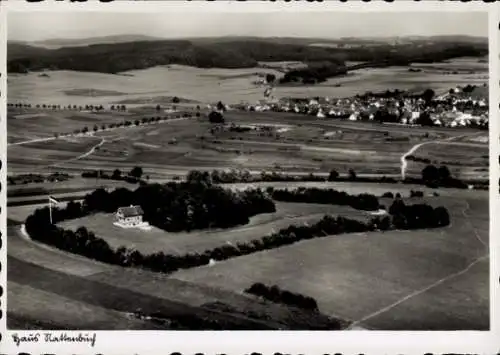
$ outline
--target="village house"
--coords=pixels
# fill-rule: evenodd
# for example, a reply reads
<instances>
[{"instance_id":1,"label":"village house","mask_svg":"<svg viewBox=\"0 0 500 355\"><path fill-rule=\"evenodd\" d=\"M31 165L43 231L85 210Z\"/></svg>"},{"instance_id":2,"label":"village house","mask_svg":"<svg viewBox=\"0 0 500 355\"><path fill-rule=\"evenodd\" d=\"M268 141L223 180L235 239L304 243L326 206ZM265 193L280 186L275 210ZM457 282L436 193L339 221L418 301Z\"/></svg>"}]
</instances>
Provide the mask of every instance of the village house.
<instances>
[{"instance_id":1,"label":"village house","mask_svg":"<svg viewBox=\"0 0 500 355\"><path fill-rule=\"evenodd\" d=\"M138 226L143 224L143 209L139 206L132 206L128 207L119 207L115 215L116 219L119 224L123 226L128 227Z\"/></svg>"}]
</instances>

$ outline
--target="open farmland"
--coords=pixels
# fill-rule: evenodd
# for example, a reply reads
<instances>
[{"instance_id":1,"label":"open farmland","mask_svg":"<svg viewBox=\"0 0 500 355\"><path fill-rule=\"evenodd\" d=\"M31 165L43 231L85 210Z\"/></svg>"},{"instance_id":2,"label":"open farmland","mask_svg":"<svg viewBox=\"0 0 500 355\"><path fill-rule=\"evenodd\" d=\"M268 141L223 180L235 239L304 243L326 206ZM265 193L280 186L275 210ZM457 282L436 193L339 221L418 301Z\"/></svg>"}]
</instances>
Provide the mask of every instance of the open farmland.
<instances>
[{"instance_id":1,"label":"open farmland","mask_svg":"<svg viewBox=\"0 0 500 355\"><path fill-rule=\"evenodd\" d=\"M413 155L419 159L427 161L435 165L446 165L454 176L464 180L473 179L482 179L487 180L489 177L489 147L487 143L475 142L467 142L462 140L458 142L448 142L444 144L437 142L424 145L417 150ZM419 173L426 165L426 163L412 161L409 164L409 172Z\"/></svg>"},{"instance_id":2,"label":"open farmland","mask_svg":"<svg viewBox=\"0 0 500 355\"><path fill-rule=\"evenodd\" d=\"M205 230L179 233L169 233L155 227L148 231L144 231L137 229L125 229L113 225L113 215L101 213L60 223L61 228L76 230L79 226L85 226L107 241L114 248L124 246L136 249L146 254L150 254L161 251L166 253L183 254L197 252L201 253L206 250L229 244L235 245L241 242L246 242L263 237L291 225L313 224L318 221L326 214L337 215L364 220L370 219L371 215L367 212L358 211L346 206L322 205L299 203L277 203L277 212L253 216L248 224L234 228L226 229Z\"/></svg>"},{"instance_id":3,"label":"open farmland","mask_svg":"<svg viewBox=\"0 0 500 355\"><path fill-rule=\"evenodd\" d=\"M9 312L8 325L9 329L33 329L30 319L35 318L39 320L39 329L68 329L68 324L72 324L71 329L96 329L103 330L114 329L121 330L138 329L150 329L154 327L151 323L128 317L126 313L120 312L89 304L53 293L14 282L9 281L8 285L9 307ZM51 313L51 319L47 320L46 314ZM82 317L75 317L75 314L80 314Z\"/></svg>"},{"instance_id":4,"label":"open farmland","mask_svg":"<svg viewBox=\"0 0 500 355\"><path fill-rule=\"evenodd\" d=\"M297 61L255 62L256 67L234 69L198 68L174 64L120 72L123 68L141 68L170 61L153 43L147 52L126 43L131 58L118 51L93 62L74 57L47 67L40 56L28 64L20 58L19 74L9 74L9 108L7 114L8 174L70 174L72 178L59 182L37 182L21 177L8 190L8 323L10 328L114 329L257 329L336 329L348 327L381 330L485 330L489 328L489 230L488 191L430 187L401 183L363 183L361 177L420 177L426 161L449 168L454 177L465 180L488 179L488 131L465 127L427 127L370 121L375 110L399 107L394 122L411 122L400 118L399 110L403 105L408 115L424 110L418 98L383 100L396 89L417 93L431 88L437 97L458 85L477 85L473 92L481 99L487 98L488 62L483 58L461 58L438 63L356 69L333 77L320 74L318 84L306 84L309 73L293 84L280 82L285 67L303 66L305 54L299 52ZM254 215L247 224L225 229L203 229L214 214L223 222L258 205L251 198L204 191L205 181L178 190L161 188L113 196L98 193L75 213L64 211L64 220L54 229L45 213L25 221L38 208L47 206L47 195L63 201L82 201L84 195L100 187L135 189L140 184L102 178L82 178L81 172L99 170L109 175L119 168L122 178L137 166L143 170L141 183L177 181L191 171L238 169L259 177L263 171L305 176L311 173L327 178L334 169L344 181L227 183L224 188L241 190L250 187L288 189L303 187L331 188L353 194L369 193L381 197L385 192L400 193L406 204L425 203L433 207L444 206L451 213L449 227L408 231L391 230L393 225L411 208L391 220L373 221L368 231L392 224L389 231L337 234L284 245L273 236L259 246L258 239L290 226L312 225L327 215L366 221L378 214L335 205L276 201L276 212ZM243 291L257 282L315 298L320 312L312 312L256 297ZM182 232L167 232L154 226L149 230L114 226L115 214L95 212L133 204L141 204L147 220L153 211L156 223ZM240 65L245 56L232 58L234 53L222 47L217 50L184 54L175 50L168 54L190 65L201 62L213 67L226 55ZM208 115L218 101L229 106L222 124L209 123ZM295 98L307 98L310 115L285 112L295 105ZM258 240L252 254L226 246ZM422 224L439 220L422 205L423 214L414 219ZM68 68L86 70L100 68L116 74L38 69ZM283 238L307 237L317 237L321 232L295 231ZM168 254L188 255L179 270ZM321 103L321 112L351 119L317 117L314 108ZM350 230L340 218L333 232ZM75 233L82 226L110 245L82 232ZM389 209L394 200L384 196L379 202ZM262 103L269 93L268 103L283 99L275 108ZM367 101L354 94L377 93ZM424 193L422 198L410 197L410 189ZM232 249L219 257L213 248ZM273 81L273 90L265 93L267 80ZM273 53L262 48L266 58L273 61ZM254 51L243 43L237 51ZM487 103L483 102L479 113L486 113ZM366 62L344 62L350 66ZM454 102L442 109L451 111Z\"/></svg>"},{"instance_id":5,"label":"open farmland","mask_svg":"<svg viewBox=\"0 0 500 355\"><path fill-rule=\"evenodd\" d=\"M64 138L25 144L8 146L10 172L34 171L35 166L37 173L48 172L50 166L60 171L78 174L89 169L99 169L109 172L116 168L127 171L139 164L152 180L180 176L193 169L206 170L234 168L249 170L256 173L265 170L277 170L302 173L317 172L326 173L333 169L345 174L351 168L358 174L399 175L401 167L401 156L413 146L422 142L477 135L477 131L465 129L434 128L430 129L392 125L381 125L376 123L327 120L287 113L263 113L230 111L227 115L227 123L224 129L215 129L203 118L173 120L162 123L99 132L92 137ZM476 153L478 160L487 153L487 144L482 151L470 151L461 158L457 155L455 147L440 150L439 161L454 161L459 159L465 166ZM420 171L409 171L418 176ZM469 173L468 177L478 177Z\"/></svg>"},{"instance_id":6,"label":"open farmland","mask_svg":"<svg viewBox=\"0 0 500 355\"><path fill-rule=\"evenodd\" d=\"M172 276L183 280L240 292L255 282L273 285L315 297L321 311L354 321L358 325L372 329L472 329L483 330L489 328L488 313L489 304L487 287L489 275L486 267L488 238L488 212L487 193L464 192L459 198L439 198L428 202L446 206L452 215L452 225L446 229L421 231L396 231L340 235L297 243L293 245L228 260L212 266L180 271ZM432 307L426 308L431 295L443 297L432 301ZM467 297L474 297L475 302L469 302ZM470 312L478 316L467 317Z\"/></svg>"},{"instance_id":7,"label":"open farmland","mask_svg":"<svg viewBox=\"0 0 500 355\"><path fill-rule=\"evenodd\" d=\"M288 327L301 329L328 325L332 320L319 314L312 314L264 301L257 301L247 296L172 279L168 276L146 271L115 267L63 252L31 241L25 238L14 224L9 229L9 318L8 322L11 329L32 329L49 328L80 329L89 327L93 329L170 329L170 318L185 319L181 326L188 327L188 319L209 320L220 322L231 329L282 329ZM66 305L61 309L55 309L54 300ZM137 317L141 315L156 314L154 318ZM75 320L74 313L88 316ZM17 292L23 292L23 296L17 297Z\"/></svg>"},{"instance_id":8,"label":"open farmland","mask_svg":"<svg viewBox=\"0 0 500 355\"><path fill-rule=\"evenodd\" d=\"M215 102L223 98L229 103L236 103L243 101L252 103L263 98L263 88L253 83L267 73L282 75L277 70L262 68L232 69L205 69L176 65L170 65L126 72L119 74L109 74L66 71L46 71L47 77L40 77L37 73L9 75L9 102L53 103L64 105L71 104L84 105L89 103L104 104L128 99L151 98L166 96L176 96L203 102ZM480 63L476 60L465 61L460 59L454 59L440 65L443 70L424 70L418 73L410 73L405 67L371 68L354 71L343 77L333 78L318 85L278 86L274 92L277 97L329 96L334 97L348 97L368 91L376 92L397 89L419 90L423 88L431 88L438 92L447 91L451 86L463 84L482 84L488 76L487 63ZM469 67L468 71L455 74L446 74L444 70L447 66L460 68ZM89 89L91 89L101 93L89 99Z\"/></svg>"}]
</instances>

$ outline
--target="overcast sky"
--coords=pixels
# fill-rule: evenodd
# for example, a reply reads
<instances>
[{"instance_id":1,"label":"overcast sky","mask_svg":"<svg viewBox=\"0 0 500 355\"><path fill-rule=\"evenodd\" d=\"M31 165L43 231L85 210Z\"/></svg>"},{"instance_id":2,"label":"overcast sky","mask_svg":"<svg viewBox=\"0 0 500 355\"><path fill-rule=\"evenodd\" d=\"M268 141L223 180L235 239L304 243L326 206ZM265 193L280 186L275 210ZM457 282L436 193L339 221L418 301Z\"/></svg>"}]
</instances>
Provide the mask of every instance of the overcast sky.
<instances>
[{"instance_id":1,"label":"overcast sky","mask_svg":"<svg viewBox=\"0 0 500 355\"><path fill-rule=\"evenodd\" d=\"M450 12L428 13L348 13L316 12L294 13L289 12L261 13L178 13L117 13L61 12L57 13L37 12L9 12L8 17L8 38L12 40L32 41L59 38L80 38L127 34L145 35L168 38L191 37L244 36L318 37L327 38L376 36L374 37L417 35L427 36L436 35L467 35L488 37L488 19L486 13L471 12L465 13Z\"/></svg>"}]
</instances>

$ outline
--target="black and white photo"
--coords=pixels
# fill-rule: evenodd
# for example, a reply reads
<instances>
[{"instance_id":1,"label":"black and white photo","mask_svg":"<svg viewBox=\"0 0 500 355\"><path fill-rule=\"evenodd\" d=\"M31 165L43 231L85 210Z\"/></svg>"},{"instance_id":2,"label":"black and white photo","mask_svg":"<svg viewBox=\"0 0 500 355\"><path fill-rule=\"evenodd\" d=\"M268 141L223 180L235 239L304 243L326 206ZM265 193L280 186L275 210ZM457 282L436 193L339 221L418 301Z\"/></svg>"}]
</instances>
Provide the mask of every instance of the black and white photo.
<instances>
[{"instance_id":1,"label":"black and white photo","mask_svg":"<svg viewBox=\"0 0 500 355\"><path fill-rule=\"evenodd\" d=\"M270 11L134 11L9 11L7 15L6 194L7 329L14 332L60 330L99 343L99 331L114 330L178 331L258 330L355 332L406 331L491 331L493 322L490 275L490 123L499 113L490 111L491 73L491 45L489 6L473 11L404 11Z\"/></svg>"}]
</instances>

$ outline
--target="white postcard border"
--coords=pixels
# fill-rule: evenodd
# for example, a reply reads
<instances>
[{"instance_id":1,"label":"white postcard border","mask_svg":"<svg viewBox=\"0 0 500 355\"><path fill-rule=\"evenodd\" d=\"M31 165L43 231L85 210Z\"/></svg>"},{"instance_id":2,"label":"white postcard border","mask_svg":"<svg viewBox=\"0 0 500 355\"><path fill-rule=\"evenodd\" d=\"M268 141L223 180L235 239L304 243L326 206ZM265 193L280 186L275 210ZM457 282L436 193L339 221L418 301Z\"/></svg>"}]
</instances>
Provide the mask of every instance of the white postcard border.
<instances>
[{"instance_id":1,"label":"white postcard border","mask_svg":"<svg viewBox=\"0 0 500 355\"><path fill-rule=\"evenodd\" d=\"M499 31L500 13L498 4L447 2L418 2L372 3L353 2L345 3L325 1L321 3L296 2L243 2L227 1L205 2L163 1L102 3L95 1L76 3L47 1L40 3L11 1L0 3L0 45L6 49L6 11L95 11L118 12L204 11L209 12L263 12L278 11L282 12L347 11L385 11L392 12L413 11L417 12L440 11L489 11L490 125L490 303L491 331L426 332L350 331L335 332L283 331L268 332L262 331L225 331L221 332L167 331L163 332L143 331L84 331L50 332L56 334L68 333L72 335L96 333L96 347L91 347L86 343L54 343L41 341L16 346L12 335L29 335L37 332L21 332L6 330L6 302L7 298L6 269L7 254L6 223L6 77L6 50L0 51L1 84L0 131L1 157L2 165L0 175L2 186L0 197L2 218L0 224L2 236L0 284L4 287L0 298L2 315L0 322L1 341L0 348L2 353L44 353L65 354L70 353L101 354L150 354L178 352L182 354L198 352L208 354L248 354L252 352L271 354L276 352L296 354L355 353L391 353L420 354L428 352L439 353L496 353L500 351L499 284L500 221L496 217L500 215L499 186L499 109L500 97L499 52Z\"/></svg>"}]
</instances>

